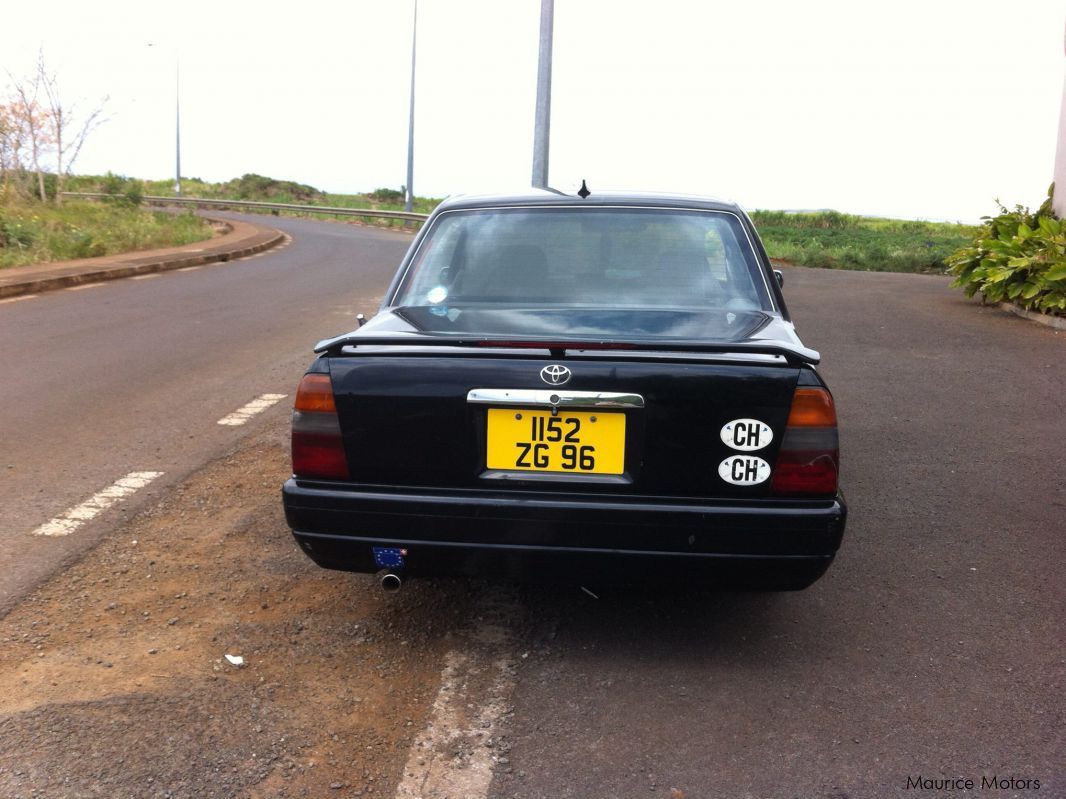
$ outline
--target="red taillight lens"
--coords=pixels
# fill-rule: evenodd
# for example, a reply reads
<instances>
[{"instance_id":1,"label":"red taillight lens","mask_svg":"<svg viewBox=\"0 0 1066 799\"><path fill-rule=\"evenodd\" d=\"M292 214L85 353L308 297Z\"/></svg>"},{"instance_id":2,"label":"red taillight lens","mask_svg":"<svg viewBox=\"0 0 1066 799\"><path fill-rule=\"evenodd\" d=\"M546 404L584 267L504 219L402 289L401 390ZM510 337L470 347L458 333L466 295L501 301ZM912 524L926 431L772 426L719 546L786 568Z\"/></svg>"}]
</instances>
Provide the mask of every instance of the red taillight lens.
<instances>
[{"instance_id":1,"label":"red taillight lens","mask_svg":"<svg viewBox=\"0 0 1066 799\"><path fill-rule=\"evenodd\" d=\"M349 475L346 457L333 395L330 377L324 374L308 374L302 379L298 389L293 411L291 445L293 474L298 477L328 479L347 479Z\"/></svg>"},{"instance_id":2,"label":"red taillight lens","mask_svg":"<svg viewBox=\"0 0 1066 799\"><path fill-rule=\"evenodd\" d=\"M776 495L832 495L838 491L839 461L837 423L834 403L828 391L822 388L797 388L774 472L771 491Z\"/></svg>"}]
</instances>

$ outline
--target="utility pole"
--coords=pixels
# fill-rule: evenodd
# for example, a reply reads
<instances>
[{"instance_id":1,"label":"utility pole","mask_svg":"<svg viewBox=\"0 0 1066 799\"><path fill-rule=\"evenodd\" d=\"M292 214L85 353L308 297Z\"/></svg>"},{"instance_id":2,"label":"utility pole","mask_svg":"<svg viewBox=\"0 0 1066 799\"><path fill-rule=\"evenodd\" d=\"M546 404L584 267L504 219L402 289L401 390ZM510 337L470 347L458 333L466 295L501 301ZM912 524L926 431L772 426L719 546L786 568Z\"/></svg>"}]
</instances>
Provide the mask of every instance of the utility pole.
<instances>
[{"instance_id":1,"label":"utility pole","mask_svg":"<svg viewBox=\"0 0 1066 799\"><path fill-rule=\"evenodd\" d=\"M1059 218L1066 219L1066 82L1064 82L1063 94L1060 115L1058 141L1054 175L1055 187L1053 199L1053 209ZM1064 52L1066 52L1066 42L1064 42Z\"/></svg>"},{"instance_id":2,"label":"utility pole","mask_svg":"<svg viewBox=\"0 0 1066 799\"><path fill-rule=\"evenodd\" d=\"M532 178L532 186L538 188L548 187L550 120L552 57L554 0L541 0L538 71L535 115Z\"/></svg>"},{"instance_id":3,"label":"utility pole","mask_svg":"<svg viewBox=\"0 0 1066 799\"><path fill-rule=\"evenodd\" d=\"M416 58L417 24L417 17L418 1L414 0L413 22L412 27L411 72L409 127L407 164L407 172L405 192L405 211L411 212L413 207L413 169L414 147L415 96Z\"/></svg>"},{"instance_id":4,"label":"utility pole","mask_svg":"<svg viewBox=\"0 0 1066 799\"><path fill-rule=\"evenodd\" d=\"M176 111L175 122L176 126L175 131L176 161L175 184L174 188L175 196L181 197L181 168L180 145L180 63L176 57L175 66L175 91Z\"/></svg>"}]
</instances>

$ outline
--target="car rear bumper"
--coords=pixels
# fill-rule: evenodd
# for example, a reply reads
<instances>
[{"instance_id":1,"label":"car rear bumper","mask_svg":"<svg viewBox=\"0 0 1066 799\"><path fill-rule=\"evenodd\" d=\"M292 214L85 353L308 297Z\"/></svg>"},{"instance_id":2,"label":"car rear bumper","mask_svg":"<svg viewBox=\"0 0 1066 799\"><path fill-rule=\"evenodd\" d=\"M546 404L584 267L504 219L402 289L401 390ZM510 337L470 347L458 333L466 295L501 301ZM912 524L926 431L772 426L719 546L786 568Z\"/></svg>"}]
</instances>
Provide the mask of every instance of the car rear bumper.
<instances>
[{"instance_id":1,"label":"car rear bumper","mask_svg":"<svg viewBox=\"0 0 1066 799\"><path fill-rule=\"evenodd\" d=\"M729 583L768 583L779 587L802 588L814 581L827 569L842 539L847 509L841 498L810 501L764 500L739 503L716 503L624 497L460 490L411 492L372 487L345 487L298 483L290 478L282 489L287 520L304 552L322 567L363 572L380 571L372 547L403 548L406 573L524 576L586 574L661 577Z\"/></svg>"}]
</instances>

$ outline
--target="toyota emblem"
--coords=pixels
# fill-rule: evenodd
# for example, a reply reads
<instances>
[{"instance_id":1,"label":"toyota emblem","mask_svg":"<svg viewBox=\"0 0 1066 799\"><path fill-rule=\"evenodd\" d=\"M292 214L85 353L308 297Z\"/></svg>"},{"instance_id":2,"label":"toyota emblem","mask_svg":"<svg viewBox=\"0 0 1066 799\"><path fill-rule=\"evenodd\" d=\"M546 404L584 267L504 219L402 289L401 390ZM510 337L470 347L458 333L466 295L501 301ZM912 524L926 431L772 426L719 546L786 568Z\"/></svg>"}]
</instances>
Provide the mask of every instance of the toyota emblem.
<instances>
[{"instance_id":1,"label":"toyota emblem","mask_svg":"<svg viewBox=\"0 0 1066 799\"><path fill-rule=\"evenodd\" d=\"M570 379L572 374L570 369L561 365L553 364L543 368L540 372L541 379L546 383L553 385L561 385L567 383Z\"/></svg>"}]
</instances>

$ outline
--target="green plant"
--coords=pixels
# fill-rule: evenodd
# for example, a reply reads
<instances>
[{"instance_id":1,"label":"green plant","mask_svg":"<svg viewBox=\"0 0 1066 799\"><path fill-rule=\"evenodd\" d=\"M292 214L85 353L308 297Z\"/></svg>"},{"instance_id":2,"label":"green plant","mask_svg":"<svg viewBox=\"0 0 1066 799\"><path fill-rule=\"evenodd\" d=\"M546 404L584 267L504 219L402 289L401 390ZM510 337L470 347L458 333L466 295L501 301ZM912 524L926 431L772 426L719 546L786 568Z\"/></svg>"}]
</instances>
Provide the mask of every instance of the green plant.
<instances>
[{"instance_id":1,"label":"green plant","mask_svg":"<svg viewBox=\"0 0 1066 799\"><path fill-rule=\"evenodd\" d=\"M973 239L976 227L951 223L898 220L857 216L834 211L794 212L757 210L751 215L770 257L809 267L856 269L874 271L941 273L945 270L944 258Z\"/></svg>"},{"instance_id":2,"label":"green plant","mask_svg":"<svg viewBox=\"0 0 1066 799\"><path fill-rule=\"evenodd\" d=\"M390 203L397 203L405 201L405 192L388 188L378 188L368 195L369 199L375 202Z\"/></svg>"},{"instance_id":3,"label":"green plant","mask_svg":"<svg viewBox=\"0 0 1066 799\"><path fill-rule=\"evenodd\" d=\"M10 248L22 251L32 246L34 242L34 231L29 227L25 226L20 218L6 216L0 208L0 248Z\"/></svg>"},{"instance_id":4,"label":"green plant","mask_svg":"<svg viewBox=\"0 0 1066 799\"><path fill-rule=\"evenodd\" d=\"M984 217L985 223L970 246L962 248L948 258L950 272L957 276L952 286L962 288L968 297L980 292L985 300L991 302L1011 301L1026 309L1033 309L1053 314L1066 312L1066 222L1056 218L1051 208L1052 184L1048 198L1034 214L1019 204L1011 211L997 201L1001 213L994 217Z\"/></svg>"},{"instance_id":5,"label":"green plant","mask_svg":"<svg viewBox=\"0 0 1066 799\"><path fill-rule=\"evenodd\" d=\"M150 248L174 246L210 238L213 231L204 220L191 213L172 213L147 210L135 207L129 195L139 190L139 181L126 181L121 193L109 202L94 202L69 199L61 205L28 199L0 203L0 269L19 265L99 256Z\"/></svg>"},{"instance_id":6,"label":"green plant","mask_svg":"<svg viewBox=\"0 0 1066 799\"><path fill-rule=\"evenodd\" d=\"M108 172L99 182L99 191L107 195L110 201L125 203L132 206L137 206L142 203L144 194L144 186L143 181L118 175Z\"/></svg>"},{"instance_id":7,"label":"green plant","mask_svg":"<svg viewBox=\"0 0 1066 799\"><path fill-rule=\"evenodd\" d=\"M144 185L142 181L133 179L128 182L123 197L130 205L137 206L142 205L144 194Z\"/></svg>"},{"instance_id":8,"label":"green plant","mask_svg":"<svg viewBox=\"0 0 1066 799\"><path fill-rule=\"evenodd\" d=\"M302 203L311 202L321 197L322 192L314 187L285 180L278 180L253 173L249 173L224 185L227 193L238 199L245 200Z\"/></svg>"}]
</instances>

